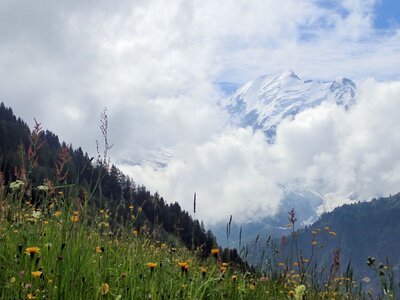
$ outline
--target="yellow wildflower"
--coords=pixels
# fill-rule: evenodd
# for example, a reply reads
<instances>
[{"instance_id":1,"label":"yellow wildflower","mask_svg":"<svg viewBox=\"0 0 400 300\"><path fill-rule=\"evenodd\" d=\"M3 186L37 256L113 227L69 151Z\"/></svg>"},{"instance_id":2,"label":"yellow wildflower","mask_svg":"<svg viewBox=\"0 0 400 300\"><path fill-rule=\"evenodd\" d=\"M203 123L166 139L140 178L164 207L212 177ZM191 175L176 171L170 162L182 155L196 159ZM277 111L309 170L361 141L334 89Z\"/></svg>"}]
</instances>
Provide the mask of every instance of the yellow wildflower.
<instances>
[{"instance_id":1,"label":"yellow wildflower","mask_svg":"<svg viewBox=\"0 0 400 300\"><path fill-rule=\"evenodd\" d=\"M36 278L36 277L40 277L42 274L42 272L40 271L32 271L31 274L32 276Z\"/></svg>"},{"instance_id":2,"label":"yellow wildflower","mask_svg":"<svg viewBox=\"0 0 400 300\"><path fill-rule=\"evenodd\" d=\"M178 262L178 265L183 268L188 265L187 264L186 262L185 262Z\"/></svg>"},{"instance_id":3,"label":"yellow wildflower","mask_svg":"<svg viewBox=\"0 0 400 300\"><path fill-rule=\"evenodd\" d=\"M38 247L29 247L25 249L25 253L27 254L31 254L31 255L36 253L40 253L40 248Z\"/></svg>"},{"instance_id":4,"label":"yellow wildflower","mask_svg":"<svg viewBox=\"0 0 400 300\"><path fill-rule=\"evenodd\" d=\"M31 293L30 292L27 296L27 299L36 299L36 297Z\"/></svg>"},{"instance_id":5,"label":"yellow wildflower","mask_svg":"<svg viewBox=\"0 0 400 300\"><path fill-rule=\"evenodd\" d=\"M101 291L102 295L106 295L109 291L109 285L107 283L103 283L101 287Z\"/></svg>"},{"instance_id":6,"label":"yellow wildflower","mask_svg":"<svg viewBox=\"0 0 400 300\"><path fill-rule=\"evenodd\" d=\"M153 268L157 267L157 263L152 262L148 262L150 263L147 263L147 266L151 269L155 269Z\"/></svg>"},{"instance_id":7,"label":"yellow wildflower","mask_svg":"<svg viewBox=\"0 0 400 300\"><path fill-rule=\"evenodd\" d=\"M212 255L217 256L220 252L221 251L217 248L213 248L212 250L211 248L211 254L214 254Z\"/></svg>"},{"instance_id":8,"label":"yellow wildflower","mask_svg":"<svg viewBox=\"0 0 400 300\"><path fill-rule=\"evenodd\" d=\"M61 216L61 212L59 211L57 211L53 214L57 217Z\"/></svg>"},{"instance_id":9,"label":"yellow wildflower","mask_svg":"<svg viewBox=\"0 0 400 300\"><path fill-rule=\"evenodd\" d=\"M314 246L318 244L318 242L316 241L312 241L312 245Z\"/></svg>"},{"instance_id":10,"label":"yellow wildflower","mask_svg":"<svg viewBox=\"0 0 400 300\"><path fill-rule=\"evenodd\" d=\"M71 221L74 222L78 222L79 220L79 216L75 215L74 214L71 218Z\"/></svg>"},{"instance_id":11,"label":"yellow wildflower","mask_svg":"<svg viewBox=\"0 0 400 300\"><path fill-rule=\"evenodd\" d=\"M96 247L96 253L103 253L103 251L101 247L97 246Z\"/></svg>"},{"instance_id":12,"label":"yellow wildflower","mask_svg":"<svg viewBox=\"0 0 400 300\"><path fill-rule=\"evenodd\" d=\"M331 236L336 236L337 235L336 232L332 231L330 231L329 234L333 235Z\"/></svg>"}]
</instances>

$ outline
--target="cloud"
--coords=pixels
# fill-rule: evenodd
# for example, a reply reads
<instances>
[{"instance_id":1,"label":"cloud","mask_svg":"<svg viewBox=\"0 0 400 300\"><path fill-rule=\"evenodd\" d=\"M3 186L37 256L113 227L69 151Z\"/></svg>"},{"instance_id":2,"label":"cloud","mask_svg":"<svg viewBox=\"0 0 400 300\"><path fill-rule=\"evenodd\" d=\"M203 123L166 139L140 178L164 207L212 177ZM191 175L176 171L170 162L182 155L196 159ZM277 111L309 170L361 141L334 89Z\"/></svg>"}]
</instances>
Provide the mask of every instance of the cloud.
<instances>
[{"instance_id":1,"label":"cloud","mask_svg":"<svg viewBox=\"0 0 400 300\"><path fill-rule=\"evenodd\" d=\"M360 84L358 102L349 111L334 104L325 104L299 113L294 120L285 120L277 128L276 144L267 144L263 133L247 128L227 128L204 142L187 143L175 149L175 155L164 169L156 169L148 165L136 166L122 165L123 169L139 182L144 182L151 190L158 190L168 201L179 201L187 211L192 211L192 193L197 192L198 207L197 216L211 224L226 221L232 214L238 222L255 221L274 214L279 206L282 194L278 184L296 184L322 193L327 199L323 209L329 210L340 204L355 200L365 200L398 192L400 164L400 124L398 123L400 82L391 82L381 83L370 79Z\"/></svg>"}]
</instances>

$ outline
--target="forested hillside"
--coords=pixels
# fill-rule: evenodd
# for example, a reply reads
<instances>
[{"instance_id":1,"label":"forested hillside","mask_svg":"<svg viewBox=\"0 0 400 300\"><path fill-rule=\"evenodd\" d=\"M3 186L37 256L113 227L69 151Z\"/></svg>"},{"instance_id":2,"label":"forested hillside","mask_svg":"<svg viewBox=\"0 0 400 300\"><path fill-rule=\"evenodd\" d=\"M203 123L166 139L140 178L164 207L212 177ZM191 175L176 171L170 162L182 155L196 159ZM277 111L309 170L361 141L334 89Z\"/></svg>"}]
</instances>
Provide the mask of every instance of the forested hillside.
<instances>
[{"instance_id":1,"label":"forested hillside","mask_svg":"<svg viewBox=\"0 0 400 300\"><path fill-rule=\"evenodd\" d=\"M178 203L169 204L157 193L153 194L148 191L145 186L137 186L133 180L124 174L114 165L110 165L108 159L99 153L97 157L91 157L79 147L75 149L64 142L60 142L57 135L48 130L42 130L40 124L35 121L36 125L32 132L24 121L14 115L12 109L0 103L0 166L1 176L5 184L18 180L29 179L33 186L37 186L46 181L49 185L65 186L65 193L77 190L76 197L78 205L84 205L86 201L92 206L110 211L111 226L117 227L122 226L128 221L129 215L133 212L136 217L134 224L137 231L145 231L160 240L175 237L177 242L181 242L189 248L200 247L201 251L208 254L210 250L215 244L215 238L211 231L206 231L202 222L192 219L188 212L182 210ZM38 190L28 186L25 192L31 196L33 203L37 200ZM68 189L72 186L79 187L79 189Z\"/></svg>"}]
</instances>

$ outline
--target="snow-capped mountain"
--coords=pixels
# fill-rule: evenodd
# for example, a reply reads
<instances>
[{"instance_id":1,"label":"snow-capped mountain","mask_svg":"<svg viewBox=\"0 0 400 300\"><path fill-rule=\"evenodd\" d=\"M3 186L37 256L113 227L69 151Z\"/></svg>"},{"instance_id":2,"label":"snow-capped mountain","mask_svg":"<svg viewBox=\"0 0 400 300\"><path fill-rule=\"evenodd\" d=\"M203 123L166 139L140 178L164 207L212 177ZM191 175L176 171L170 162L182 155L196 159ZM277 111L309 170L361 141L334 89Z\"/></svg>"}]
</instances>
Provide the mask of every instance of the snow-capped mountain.
<instances>
[{"instance_id":1,"label":"snow-capped mountain","mask_svg":"<svg viewBox=\"0 0 400 300\"><path fill-rule=\"evenodd\" d=\"M260 77L247 83L240 87L229 97L222 100L219 104L228 111L231 116L231 121L233 125L244 127L250 126L255 130L263 130L269 142L273 142L277 126L283 119L292 118L298 113L307 109L315 107L326 101L335 103L339 105L343 105L346 109L354 103L356 94L356 89L355 85L351 80L344 78L341 82L333 81L330 82L326 81L304 80L299 78L293 71L282 71Z\"/></svg>"}]
</instances>

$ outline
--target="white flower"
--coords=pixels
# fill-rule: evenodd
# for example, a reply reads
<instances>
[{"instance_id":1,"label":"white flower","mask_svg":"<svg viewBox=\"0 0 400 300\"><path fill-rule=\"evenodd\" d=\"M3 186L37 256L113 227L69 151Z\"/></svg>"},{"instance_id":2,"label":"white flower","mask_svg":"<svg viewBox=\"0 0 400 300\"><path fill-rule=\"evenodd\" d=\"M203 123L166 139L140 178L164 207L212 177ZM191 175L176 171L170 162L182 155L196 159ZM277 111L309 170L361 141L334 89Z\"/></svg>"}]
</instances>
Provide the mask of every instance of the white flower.
<instances>
[{"instance_id":1,"label":"white flower","mask_svg":"<svg viewBox=\"0 0 400 300\"><path fill-rule=\"evenodd\" d=\"M36 188L40 191L48 191L49 189L49 187L45 185L41 185Z\"/></svg>"},{"instance_id":2,"label":"white flower","mask_svg":"<svg viewBox=\"0 0 400 300\"><path fill-rule=\"evenodd\" d=\"M33 211L32 213L32 217L36 218L34 219L39 219L41 216L41 212L39 211Z\"/></svg>"},{"instance_id":3,"label":"white flower","mask_svg":"<svg viewBox=\"0 0 400 300\"><path fill-rule=\"evenodd\" d=\"M370 282L370 278L366 276L362 279L363 284L364 283L369 283Z\"/></svg>"},{"instance_id":4,"label":"white flower","mask_svg":"<svg viewBox=\"0 0 400 300\"><path fill-rule=\"evenodd\" d=\"M11 183L10 184L10 188L14 191L19 190L21 187L22 186L24 185L24 182L20 180L17 180Z\"/></svg>"}]
</instances>

